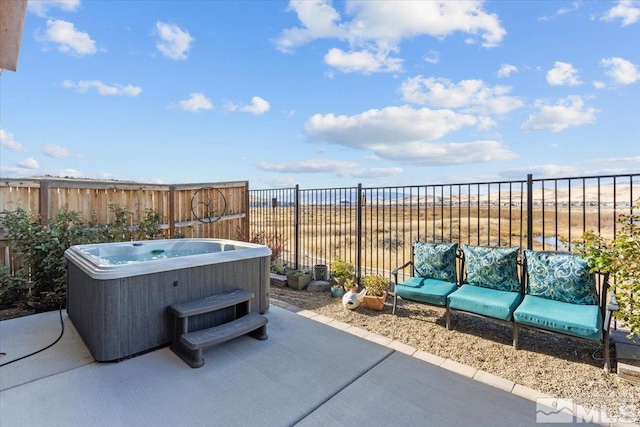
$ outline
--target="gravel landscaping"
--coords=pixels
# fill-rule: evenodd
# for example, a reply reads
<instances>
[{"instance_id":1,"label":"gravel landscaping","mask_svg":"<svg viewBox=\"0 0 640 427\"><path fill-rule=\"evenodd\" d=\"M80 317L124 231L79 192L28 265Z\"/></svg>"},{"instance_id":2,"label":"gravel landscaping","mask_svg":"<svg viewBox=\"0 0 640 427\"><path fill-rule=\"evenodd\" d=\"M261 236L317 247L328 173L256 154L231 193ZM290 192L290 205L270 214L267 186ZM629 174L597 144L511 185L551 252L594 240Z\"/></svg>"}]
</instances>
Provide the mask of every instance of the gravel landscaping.
<instances>
[{"instance_id":1,"label":"gravel landscaping","mask_svg":"<svg viewBox=\"0 0 640 427\"><path fill-rule=\"evenodd\" d=\"M546 333L520 330L519 350L512 349L512 329L507 325L470 315L452 314L452 330L447 332L444 322L444 309L404 300L400 301L395 315L391 315L392 299L388 296L383 312L360 308L353 310L344 309L339 298L332 298L328 292L299 291L284 287L271 285L271 298L281 301L390 338L440 357L450 359L474 368L482 370L556 398L565 398L589 408L594 406L605 410L613 417L636 422L640 421L640 388L620 378L615 374L607 374L602 368L602 349L599 345Z\"/></svg>"}]
</instances>

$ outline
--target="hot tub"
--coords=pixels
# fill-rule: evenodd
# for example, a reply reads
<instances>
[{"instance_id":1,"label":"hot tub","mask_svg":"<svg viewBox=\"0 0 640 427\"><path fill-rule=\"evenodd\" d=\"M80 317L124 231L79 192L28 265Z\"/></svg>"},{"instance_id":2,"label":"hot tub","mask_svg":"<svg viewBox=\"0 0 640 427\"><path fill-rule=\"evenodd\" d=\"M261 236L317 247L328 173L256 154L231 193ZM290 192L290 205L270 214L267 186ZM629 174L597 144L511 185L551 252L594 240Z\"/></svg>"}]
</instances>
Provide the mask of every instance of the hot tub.
<instances>
[{"instance_id":1,"label":"hot tub","mask_svg":"<svg viewBox=\"0 0 640 427\"><path fill-rule=\"evenodd\" d=\"M270 264L271 251L267 246L223 239L169 239L72 246L65 253L67 268L67 313L96 361L117 361L170 344L173 336L173 322L166 309L171 304L204 298L230 289L242 289L253 292L254 298L251 302L251 312L263 313L269 308ZM189 324L191 329L202 329L231 320L233 314L230 310L200 315Z\"/></svg>"}]
</instances>

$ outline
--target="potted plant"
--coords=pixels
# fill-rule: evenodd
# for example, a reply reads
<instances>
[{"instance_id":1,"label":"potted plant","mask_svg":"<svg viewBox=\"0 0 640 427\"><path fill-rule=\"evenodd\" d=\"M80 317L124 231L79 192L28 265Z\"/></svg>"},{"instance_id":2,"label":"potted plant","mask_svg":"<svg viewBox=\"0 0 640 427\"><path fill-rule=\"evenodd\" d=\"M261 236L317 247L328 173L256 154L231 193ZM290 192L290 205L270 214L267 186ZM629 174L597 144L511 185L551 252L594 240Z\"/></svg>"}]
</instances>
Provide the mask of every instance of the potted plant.
<instances>
[{"instance_id":1,"label":"potted plant","mask_svg":"<svg viewBox=\"0 0 640 427\"><path fill-rule=\"evenodd\" d=\"M356 277L354 276L355 268L350 262L345 261L338 257L336 257L330 264L330 272L331 282L335 285L344 286L348 278L352 280Z\"/></svg>"},{"instance_id":2,"label":"potted plant","mask_svg":"<svg viewBox=\"0 0 640 427\"><path fill-rule=\"evenodd\" d=\"M356 279L351 277L346 279L343 285L344 291L346 292L350 292L348 291L352 290L357 293L358 289L358 283L354 280Z\"/></svg>"},{"instance_id":3,"label":"potted plant","mask_svg":"<svg viewBox=\"0 0 640 427\"><path fill-rule=\"evenodd\" d=\"M299 270L290 270L286 272L287 282L287 286L293 289L300 290L304 289L308 285L311 280L311 273L307 271Z\"/></svg>"},{"instance_id":4,"label":"potted plant","mask_svg":"<svg viewBox=\"0 0 640 427\"><path fill-rule=\"evenodd\" d=\"M366 308L377 310L381 310L383 309L387 294L387 288L390 284L390 280L383 276L379 275L369 275L361 278L360 283L366 290L366 292L360 305Z\"/></svg>"},{"instance_id":5,"label":"potted plant","mask_svg":"<svg viewBox=\"0 0 640 427\"><path fill-rule=\"evenodd\" d=\"M332 282L332 284L330 288L330 292L332 297L342 297L345 293L344 287L336 282Z\"/></svg>"}]
</instances>

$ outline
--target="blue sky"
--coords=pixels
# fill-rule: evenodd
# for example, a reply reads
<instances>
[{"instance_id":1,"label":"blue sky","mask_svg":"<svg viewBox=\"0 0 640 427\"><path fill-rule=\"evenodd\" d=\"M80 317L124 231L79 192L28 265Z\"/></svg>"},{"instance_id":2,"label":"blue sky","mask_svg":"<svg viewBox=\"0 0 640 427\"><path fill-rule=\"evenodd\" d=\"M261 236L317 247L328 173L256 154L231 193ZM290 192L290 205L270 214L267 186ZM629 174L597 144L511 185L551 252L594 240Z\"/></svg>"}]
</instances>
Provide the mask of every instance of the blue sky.
<instances>
[{"instance_id":1,"label":"blue sky","mask_svg":"<svg viewBox=\"0 0 640 427\"><path fill-rule=\"evenodd\" d=\"M537 178L640 172L640 1L311 1L153 1L60 0L29 2L17 70L0 74L0 177L62 176L172 184L248 180L252 189L299 185L303 188L432 184L522 179L530 172Z\"/></svg>"}]
</instances>

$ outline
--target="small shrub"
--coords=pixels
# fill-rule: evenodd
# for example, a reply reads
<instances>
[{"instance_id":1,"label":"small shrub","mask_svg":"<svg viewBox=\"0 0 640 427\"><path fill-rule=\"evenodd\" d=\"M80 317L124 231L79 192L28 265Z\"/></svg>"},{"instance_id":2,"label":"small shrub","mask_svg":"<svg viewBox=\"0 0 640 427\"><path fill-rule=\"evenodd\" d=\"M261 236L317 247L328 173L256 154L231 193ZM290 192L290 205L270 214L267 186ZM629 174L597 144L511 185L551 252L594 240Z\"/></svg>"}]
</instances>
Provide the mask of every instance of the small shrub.
<instances>
[{"instance_id":1,"label":"small shrub","mask_svg":"<svg viewBox=\"0 0 640 427\"><path fill-rule=\"evenodd\" d=\"M27 291L22 287L26 282L25 280L17 276L10 274L9 269L3 266L0 266L0 308L11 307L18 305L27 305Z\"/></svg>"},{"instance_id":2,"label":"small shrub","mask_svg":"<svg viewBox=\"0 0 640 427\"><path fill-rule=\"evenodd\" d=\"M272 265L276 263L286 248L287 238L276 232L272 233L268 233L263 231L254 234L250 236L246 236L239 228L237 231L237 236L238 240L258 244L264 245L270 248L271 252L270 261Z\"/></svg>"},{"instance_id":3,"label":"small shrub","mask_svg":"<svg viewBox=\"0 0 640 427\"><path fill-rule=\"evenodd\" d=\"M389 279L383 276L379 275L369 275L361 278L359 283L367 289L367 295L378 296L382 296L387 288L391 283Z\"/></svg>"},{"instance_id":4,"label":"small shrub","mask_svg":"<svg viewBox=\"0 0 640 427\"><path fill-rule=\"evenodd\" d=\"M593 271L597 271L609 273L611 280L611 289L615 294L620 310L616 313L616 317L627 325L633 333L640 334L640 287L640 226L640 199L634 207L632 213L628 215L621 215L618 221L622 226L617 232L615 237L610 243L592 231L582 234L583 242L574 243L574 246L589 265Z\"/></svg>"},{"instance_id":5,"label":"small shrub","mask_svg":"<svg viewBox=\"0 0 640 427\"><path fill-rule=\"evenodd\" d=\"M332 278L339 279L353 279L355 271L355 267L349 262L345 261L336 256L330 264L330 273Z\"/></svg>"},{"instance_id":6,"label":"small shrub","mask_svg":"<svg viewBox=\"0 0 640 427\"><path fill-rule=\"evenodd\" d=\"M145 209L145 216L141 222L132 231L131 240L153 240L165 237L163 232L159 227L163 216L158 211L151 209Z\"/></svg>"}]
</instances>

